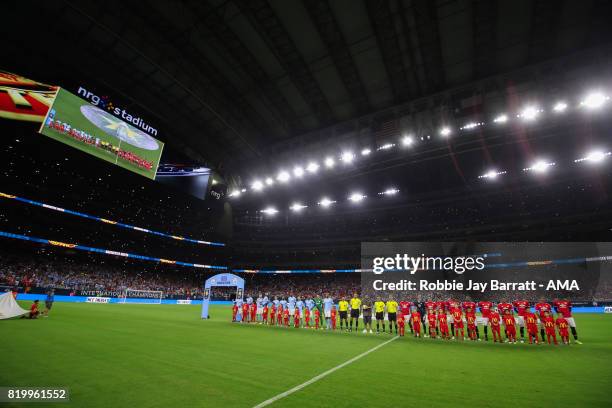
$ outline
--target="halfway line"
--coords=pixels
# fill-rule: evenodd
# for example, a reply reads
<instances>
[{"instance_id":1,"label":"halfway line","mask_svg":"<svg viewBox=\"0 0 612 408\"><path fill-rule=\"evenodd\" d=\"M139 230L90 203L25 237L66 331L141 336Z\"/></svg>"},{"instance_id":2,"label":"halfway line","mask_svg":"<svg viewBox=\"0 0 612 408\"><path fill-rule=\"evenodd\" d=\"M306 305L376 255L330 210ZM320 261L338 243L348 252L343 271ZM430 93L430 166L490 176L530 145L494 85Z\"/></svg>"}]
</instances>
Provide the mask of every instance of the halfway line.
<instances>
[{"instance_id":1,"label":"halfway line","mask_svg":"<svg viewBox=\"0 0 612 408\"><path fill-rule=\"evenodd\" d=\"M261 403L253 407L255 408L259 408L267 406L273 403L278 400L283 398L304 388L309 385L314 383L321 379L338 370L377 350L378 349L395 340L399 338L396 336L391 339L382 343L363 353L358 355L343 363L324 372L301 384L296 386Z\"/></svg>"}]
</instances>

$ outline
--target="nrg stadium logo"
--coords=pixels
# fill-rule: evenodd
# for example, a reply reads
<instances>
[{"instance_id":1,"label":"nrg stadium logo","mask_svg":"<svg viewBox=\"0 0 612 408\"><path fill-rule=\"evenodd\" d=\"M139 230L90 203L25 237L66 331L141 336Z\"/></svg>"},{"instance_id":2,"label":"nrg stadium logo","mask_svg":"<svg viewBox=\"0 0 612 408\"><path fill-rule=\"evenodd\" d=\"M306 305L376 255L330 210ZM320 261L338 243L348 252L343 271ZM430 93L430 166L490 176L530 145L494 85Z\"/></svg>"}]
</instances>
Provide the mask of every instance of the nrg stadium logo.
<instances>
[{"instance_id":1,"label":"nrg stadium logo","mask_svg":"<svg viewBox=\"0 0 612 408\"><path fill-rule=\"evenodd\" d=\"M158 130L148 124L141 118L130 114L123 109L114 105L107 95L101 97L80 86L78 89L77 94L92 103L93 105L105 110L143 130L153 136L157 136Z\"/></svg>"}]
</instances>

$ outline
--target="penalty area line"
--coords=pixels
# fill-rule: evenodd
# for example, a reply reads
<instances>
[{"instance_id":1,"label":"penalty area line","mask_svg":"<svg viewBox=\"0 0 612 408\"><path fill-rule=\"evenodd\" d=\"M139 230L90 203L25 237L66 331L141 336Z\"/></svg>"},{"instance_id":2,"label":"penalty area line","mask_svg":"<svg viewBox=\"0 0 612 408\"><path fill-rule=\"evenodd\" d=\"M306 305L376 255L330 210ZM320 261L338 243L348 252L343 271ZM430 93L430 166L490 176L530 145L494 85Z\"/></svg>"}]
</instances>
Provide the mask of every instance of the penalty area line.
<instances>
[{"instance_id":1,"label":"penalty area line","mask_svg":"<svg viewBox=\"0 0 612 408\"><path fill-rule=\"evenodd\" d=\"M254 408L260 408L265 407L312 384L342 368L356 361L377 350L400 337L396 336L391 339L384 342L352 358L343 363L328 370L318 375L307 381L288 390L269 399L264 401L253 407Z\"/></svg>"}]
</instances>

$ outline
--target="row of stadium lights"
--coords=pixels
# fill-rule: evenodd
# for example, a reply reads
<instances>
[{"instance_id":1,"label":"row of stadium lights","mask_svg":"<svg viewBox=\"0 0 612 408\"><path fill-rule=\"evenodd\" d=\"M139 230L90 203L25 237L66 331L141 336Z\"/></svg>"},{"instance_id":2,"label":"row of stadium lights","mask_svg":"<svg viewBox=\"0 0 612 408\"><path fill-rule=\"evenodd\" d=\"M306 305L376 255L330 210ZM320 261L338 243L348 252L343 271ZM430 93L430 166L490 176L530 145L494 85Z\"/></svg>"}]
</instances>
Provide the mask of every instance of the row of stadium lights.
<instances>
[{"instance_id":1,"label":"row of stadium lights","mask_svg":"<svg viewBox=\"0 0 612 408\"><path fill-rule=\"evenodd\" d=\"M311 161L306 166L296 165L291 172L282 169L276 177L254 180L250 189L255 192L259 192L278 183L286 184L293 178L300 179L309 174L316 174L322 166L315 161ZM600 91L594 91L587 94L578 106L588 110L596 110L601 108L609 101L610 97ZM527 105L515 117L524 122L534 122L545 110L535 105ZM540 160L535 163L530 167L522 170L541 172L556 164ZM351 151L344 151L337 159L345 165L350 165L357 159L357 155ZM556 114L564 113L570 107L566 101L558 101L552 106L552 111ZM611 153L593 152L588 156L578 161L601 161ZM414 135L404 135L400 140L400 145L406 149L417 143ZM470 122L459 128L460 131L467 131L484 126L486 122ZM328 155L321 165L327 169L333 169L336 165L336 158ZM447 139L453 134L453 129L448 126L442 126L439 131L440 137ZM511 120L507 114L501 114L491 121L498 125L504 124ZM507 172L492 170L478 177L492 179ZM396 143L386 143L376 148L376 151L385 151L397 147ZM233 190L229 193L229 197L235 198L247 192L246 188ZM365 157L370 155L374 152L369 148L364 148L360 155ZM432 138L428 135L420 137L421 141Z\"/></svg>"},{"instance_id":2,"label":"row of stadium lights","mask_svg":"<svg viewBox=\"0 0 612 408\"><path fill-rule=\"evenodd\" d=\"M587 162L593 164L597 164L603 162L608 156L612 155L612 152L605 152L598 150L589 153L584 157L574 160L575 163ZM542 174L546 172L557 163L548 161L544 159L540 159L535 161L528 167L522 169L523 172L532 172ZM477 178L483 179L494 180L508 172L506 171L500 171L493 169ZM360 192L355 192L347 197L347 200L353 203L359 203L368 197ZM316 204L323 208L327 208L338 202L327 197L324 197ZM310 206L295 201L289 208L292 212L299 212ZM378 196L394 196L401 191L396 188L390 188L382 192L378 192ZM259 212L270 215L273 215L279 212L275 207L267 207Z\"/></svg>"}]
</instances>

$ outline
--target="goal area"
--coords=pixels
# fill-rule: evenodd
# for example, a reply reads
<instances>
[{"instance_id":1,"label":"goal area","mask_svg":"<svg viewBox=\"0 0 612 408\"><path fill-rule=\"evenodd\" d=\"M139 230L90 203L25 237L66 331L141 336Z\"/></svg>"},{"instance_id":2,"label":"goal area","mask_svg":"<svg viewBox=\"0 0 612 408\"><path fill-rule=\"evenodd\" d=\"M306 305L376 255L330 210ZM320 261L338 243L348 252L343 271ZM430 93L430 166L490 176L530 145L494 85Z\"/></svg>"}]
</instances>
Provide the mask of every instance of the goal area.
<instances>
[{"instance_id":1,"label":"goal area","mask_svg":"<svg viewBox=\"0 0 612 408\"><path fill-rule=\"evenodd\" d=\"M163 296L163 291L149 290L140 290L128 288L121 293L117 303L128 304L161 304Z\"/></svg>"}]
</instances>

